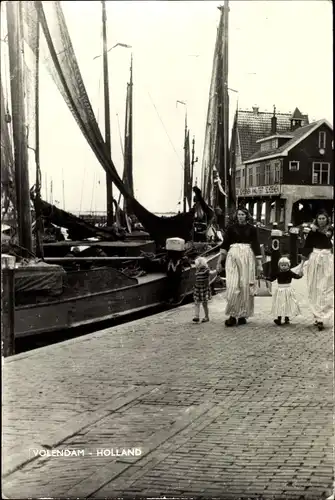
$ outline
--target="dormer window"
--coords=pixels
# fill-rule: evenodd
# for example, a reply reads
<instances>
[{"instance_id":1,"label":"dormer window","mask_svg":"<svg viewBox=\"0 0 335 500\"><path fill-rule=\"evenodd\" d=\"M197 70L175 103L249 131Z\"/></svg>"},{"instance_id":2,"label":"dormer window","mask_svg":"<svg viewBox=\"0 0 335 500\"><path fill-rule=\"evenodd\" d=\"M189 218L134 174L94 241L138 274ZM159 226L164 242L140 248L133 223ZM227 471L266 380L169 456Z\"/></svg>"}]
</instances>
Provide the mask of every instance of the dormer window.
<instances>
[{"instance_id":1,"label":"dormer window","mask_svg":"<svg viewBox=\"0 0 335 500\"><path fill-rule=\"evenodd\" d=\"M319 149L325 149L326 147L326 132L322 131L320 131L319 134L319 145L318 143Z\"/></svg>"},{"instance_id":2,"label":"dormer window","mask_svg":"<svg viewBox=\"0 0 335 500\"><path fill-rule=\"evenodd\" d=\"M271 141L265 141L267 142L262 142L261 145L261 149L262 153L264 151L268 151L272 149L271 145Z\"/></svg>"},{"instance_id":3,"label":"dormer window","mask_svg":"<svg viewBox=\"0 0 335 500\"><path fill-rule=\"evenodd\" d=\"M271 149L277 149L278 147L278 139L276 138L272 140L271 143Z\"/></svg>"}]
</instances>

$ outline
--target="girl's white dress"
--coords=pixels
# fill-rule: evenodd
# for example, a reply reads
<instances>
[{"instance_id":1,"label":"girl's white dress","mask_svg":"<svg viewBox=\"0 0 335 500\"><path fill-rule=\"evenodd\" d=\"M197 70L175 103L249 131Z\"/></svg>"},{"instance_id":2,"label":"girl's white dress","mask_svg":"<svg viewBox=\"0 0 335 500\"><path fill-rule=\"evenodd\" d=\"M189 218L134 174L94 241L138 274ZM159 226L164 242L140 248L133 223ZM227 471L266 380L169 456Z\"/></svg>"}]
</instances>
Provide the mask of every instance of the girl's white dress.
<instances>
[{"instance_id":1,"label":"girl's white dress","mask_svg":"<svg viewBox=\"0 0 335 500\"><path fill-rule=\"evenodd\" d=\"M296 297L295 291L292 287L291 283L292 279L299 279L303 276L297 274L290 270L281 272L280 270L276 275L271 278L271 282L277 280L278 285L273 294L272 303L272 308L271 312L274 317L292 317L302 314Z\"/></svg>"}]
</instances>

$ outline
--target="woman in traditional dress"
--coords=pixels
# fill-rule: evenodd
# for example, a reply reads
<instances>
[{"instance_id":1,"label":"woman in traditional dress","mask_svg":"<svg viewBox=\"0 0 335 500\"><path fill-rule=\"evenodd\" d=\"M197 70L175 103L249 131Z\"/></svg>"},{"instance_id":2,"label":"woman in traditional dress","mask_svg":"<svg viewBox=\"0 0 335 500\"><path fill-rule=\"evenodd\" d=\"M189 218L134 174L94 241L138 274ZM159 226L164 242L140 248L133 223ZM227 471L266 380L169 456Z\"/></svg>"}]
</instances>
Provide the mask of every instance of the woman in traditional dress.
<instances>
[{"instance_id":1,"label":"woman in traditional dress","mask_svg":"<svg viewBox=\"0 0 335 500\"><path fill-rule=\"evenodd\" d=\"M251 218L249 212L245 209L238 209L233 219L232 224L228 226L224 236L224 240L221 246L221 252L217 267L217 272L221 273L223 263L226 259L226 278L227 300L226 314L229 316L225 323L227 327L246 324L246 319L254 314L254 296L256 288L256 272L258 279L262 273L262 259L257 229L250 222Z\"/></svg>"},{"instance_id":2,"label":"woman in traditional dress","mask_svg":"<svg viewBox=\"0 0 335 500\"><path fill-rule=\"evenodd\" d=\"M304 247L302 252L303 256L303 260L308 260L306 268L307 279L308 297L316 325L320 331L324 329L324 322L330 318L332 314L333 308L334 272L334 267L332 251L333 244L332 243L333 229L330 224L330 216L323 210L317 213L316 219L305 241Z\"/></svg>"}]
</instances>

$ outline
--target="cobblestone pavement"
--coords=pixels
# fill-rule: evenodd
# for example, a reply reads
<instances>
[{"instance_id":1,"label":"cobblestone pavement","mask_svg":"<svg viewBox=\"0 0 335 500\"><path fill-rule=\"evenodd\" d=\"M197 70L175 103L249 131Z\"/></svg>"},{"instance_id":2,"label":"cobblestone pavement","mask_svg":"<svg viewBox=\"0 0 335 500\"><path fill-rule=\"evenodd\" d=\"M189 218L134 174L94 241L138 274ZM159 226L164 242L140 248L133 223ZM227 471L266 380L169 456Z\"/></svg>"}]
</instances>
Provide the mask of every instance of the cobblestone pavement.
<instances>
[{"instance_id":1,"label":"cobblestone pavement","mask_svg":"<svg viewBox=\"0 0 335 500\"><path fill-rule=\"evenodd\" d=\"M211 321L206 324L192 324L193 308L189 305L107 330L6 359L3 368L3 492L7 498L49 497L58 498L134 496L217 496L228 499L325 499L331 495L333 482L333 331L330 327L319 333L313 326L305 295L305 278L294 283L304 316L293 319L291 325L277 327L270 316L271 298L256 298L256 314L247 325L228 329L224 327L224 295L216 295L211 304ZM34 457L31 448L42 450L84 450L85 456ZM140 448L141 456L101 456L97 451L124 448Z\"/></svg>"}]
</instances>

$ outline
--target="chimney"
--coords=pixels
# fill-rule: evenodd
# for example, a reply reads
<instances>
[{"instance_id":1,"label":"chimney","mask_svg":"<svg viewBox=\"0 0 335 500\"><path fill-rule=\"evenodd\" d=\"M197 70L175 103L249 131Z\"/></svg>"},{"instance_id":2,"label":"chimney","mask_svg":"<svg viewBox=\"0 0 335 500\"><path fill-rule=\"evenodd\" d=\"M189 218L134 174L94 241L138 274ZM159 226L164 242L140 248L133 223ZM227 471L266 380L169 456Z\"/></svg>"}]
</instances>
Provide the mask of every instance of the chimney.
<instances>
[{"instance_id":1,"label":"chimney","mask_svg":"<svg viewBox=\"0 0 335 500\"><path fill-rule=\"evenodd\" d=\"M259 107L257 106L253 106L252 110L253 109L254 114L258 114L259 110Z\"/></svg>"},{"instance_id":2,"label":"chimney","mask_svg":"<svg viewBox=\"0 0 335 500\"><path fill-rule=\"evenodd\" d=\"M298 108L296 108L290 120L291 122L291 131L293 131L300 127L302 127L303 118L304 118Z\"/></svg>"},{"instance_id":3,"label":"chimney","mask_svg":"<svg viewBox=\"0 0 335 500\"><path fill-rule=\"evenodd\" d=\"M273 115L271 119L271 132L272 134L276 134L277 132L277 123L276 112L276 108L274 104L274 106Z\"/></svg>"}]
</instances>

